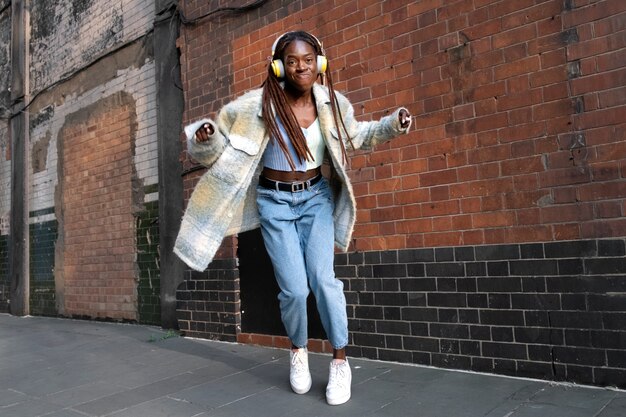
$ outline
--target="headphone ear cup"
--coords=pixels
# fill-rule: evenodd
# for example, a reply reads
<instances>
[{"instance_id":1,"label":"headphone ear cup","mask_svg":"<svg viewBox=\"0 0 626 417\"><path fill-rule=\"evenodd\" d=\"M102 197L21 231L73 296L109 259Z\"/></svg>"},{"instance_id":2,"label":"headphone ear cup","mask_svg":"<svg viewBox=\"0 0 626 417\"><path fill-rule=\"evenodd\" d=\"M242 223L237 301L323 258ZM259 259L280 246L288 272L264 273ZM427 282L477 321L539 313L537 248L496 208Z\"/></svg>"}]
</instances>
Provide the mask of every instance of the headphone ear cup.
<instances>
[{"instance_id":1,"label":"headphone ear cup","mask_svg":"<svg viewBox=\"0 0 626 417\"><path fill-rule=\"evenodd\" d=\"M280 79L284 77L285 73L284 67L283 63L281 59L276 59L271 62L271 67L275 76Z\"/></svg>"},{"instance_id":2,"label":"headphone ear cup","mask_svg":"<svg viewBox=\"0 0 626 417\"><path fill-rule=\"evenodd\" d=\"M323 55L317 55L317 67L318 73L325 73L327 69L328 62L326 57Z\"/></svg>"}]
</instances>

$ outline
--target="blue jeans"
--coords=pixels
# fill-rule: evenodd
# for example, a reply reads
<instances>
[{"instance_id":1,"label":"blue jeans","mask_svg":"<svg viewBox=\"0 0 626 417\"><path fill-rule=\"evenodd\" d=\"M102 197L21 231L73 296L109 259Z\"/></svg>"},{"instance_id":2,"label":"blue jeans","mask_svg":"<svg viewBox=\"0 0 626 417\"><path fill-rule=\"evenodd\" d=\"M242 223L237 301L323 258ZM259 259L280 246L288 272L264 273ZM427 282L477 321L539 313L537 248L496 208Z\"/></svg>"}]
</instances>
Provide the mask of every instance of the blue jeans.
<instances>
[{"instance_id":1,"label":"blue jeans","mask_svg":"<svg viewBox=\"0 0 626 417\"><path fill-rule=\"evenodd\" d=\"M333 348L338 349L345 347L348 342L348 331L346 305L342 282L334 276L334 245L333 202L331 192L327 180L323 179L306 190L298 192L279 191L258 186L257 191L257 201L260 217L262 235L273 266L276 279L281 291L278 297L280 303L281 315L287 334L295 347L306 347L308 339L307 324L307 299L310 287L315 297L320 318L327 336Z\"/></svg>"}]
</instances>

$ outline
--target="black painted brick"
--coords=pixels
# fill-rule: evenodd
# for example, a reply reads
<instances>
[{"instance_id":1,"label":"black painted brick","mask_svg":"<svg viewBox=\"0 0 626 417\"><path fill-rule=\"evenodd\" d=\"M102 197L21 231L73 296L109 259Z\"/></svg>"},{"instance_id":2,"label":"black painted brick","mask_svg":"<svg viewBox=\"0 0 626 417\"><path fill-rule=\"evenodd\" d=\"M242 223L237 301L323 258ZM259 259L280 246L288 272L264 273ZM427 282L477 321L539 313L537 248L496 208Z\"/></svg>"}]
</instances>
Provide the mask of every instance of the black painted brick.
<instances>
[{"instance_id":1,"label":"black painted brick","mask_svg":"<svg viewBox=\"0 0 626 417\"><path fill-rule=\"evenodd\" d=\"M364 260L365 264L380 264L381 262L381 254L378 250L373 252L365 252L364 255Z\"/></svg>"},{"instance_id":2,"label":"black painted brick","mask_svg":"<svg viewBox=\"0 0 626 417\"><path fill-rule=\"evenodd\" d=\"M373 265L373 277L407 277L407 268L405 264L385 264L383 265Z\"/></svg>"},{"instance_id":3,"label":"black painted brick","mask_svg":"<svg viewBox=\"0 0 626 417\"><path fill-rule=\"evenodd\" d=\"M458 323L459 321L458 309L448 308L441 308L443 309L438 309L438 318L439 322L448 323Z\"/></svg>"},{"instance_id":4,"label":"black painted brick","mask_svg":"<svg viewBox=\"0 0 626 417\"><path fill-rule=\"evenodd\" d=\"M432 308L407 307L409 308L402 308L401 310L402 320L411 321L416 321L433 322L437 321L438 317L438 312L436 308Z\"/></svg>"},{"instance_id":5,"label":"black painted brick","mask_svg":"<svg viewBox=\"0 0 626 417\"><path fill-rule=\"evenodd\" d=\"M517 277L501 277L497 278L477 278L477 288L479 292L511 292L515 293L517 292L521 292L521 278Z\"/></svg>"},{"instance_id":6,"label":"black painted brick","mask_svg":"<svg viewBox=\"0 0 626 417\"><path fill-rule=\"evenodd\" d=\"M521 245L520 250L522 260L523 259L539 259L544 258L544 245L539 243L537 244L531 244Z\"/></svg>"},{"instance_id":7,"label":"black painted brick","mask_svg":"<svg viewBox=\"0 0 626 417\"><path fill-rule=\"evenodd\" d=\"M550 362L552 361L552 348L547 345L527 345L528 353L528 359L533 361Z\"/></svg>"},{"instance_id":8,"label":"black painted brick","mask_svg":"<svg viewBox=\"0 0 626 417\"><path fill-rule=\"evenodd\" d=\"M444 324L430 323L430 335L433 337L443 338L462 339L469 339L469 326L460 324Z\"/></svg>"},{"instance_id":9,"label":"black painted brick","mask_svg":"<svg viewBox=\"0 0 626 417\"><path fill-rule=\"evenodd\" d=\"M597 253L597 246L596 241L590 240L588 241L576 241L554 242L544 244L544 250L547 258L574 258L595 256Z\"/></svg>"},{"instance_id":10,"label":"black painted brick","mask_svg":"<svg viewBox=\"0 0 626 417\"><path fill-rule=\"evenodd\" d=\"M520 255L520 250L519 245L493 245L489 246L475 247L475 256L476 260L500 260L504 259L508 260L513 259L519 259Z\"/></svg>"},{"instance_id":11,"label":"black painted brick","mask_svg":"<svg viewBox=\"0 0 626 417\"><path fill-rule=\"evenodd\" d=\"M626 330L626 313L602 313L602 322L604 326L604 329L609 330Z\"/></svg>"},{"instance_id":12,"label":"black painted brick","mask_svg":"<svg viewBox=\"0 0 626 417\"><path fill-rule=\"evenodd\" d=\"M593 275L614 274L622 274L626 273L626 258L595 258L593 259L585 259L584 263L586 273Z\"/></svg>"},{"instance_id":13,"label":"black painted brick","mask_svg":"<svg viewBox=\"0 0 626 417\"><path fill-rule=\"evenodd\" d=\"M443 262L439 263L426 264L426 276L443 277L460 277L465 276L465 269L462 263Z\"/></svg>"},{"instance_id":14,"label":"black painted brick","mask_svg":"<svg viewBox=\"0 0 626 417\"><path fill-rule=\"evenodd\" d=\"M487 275L494 277L506 277L510 275L509 266L509 262L503 261L493 261L491 262L487 262Z\"/></svg>"},{"instance_id":15,"label":"black painted brick","mask_svg":"<svg viewBox=\"0 0 626 417\"><path fill-rule=\"evenodd\" d=\"M493 310L480 310L480 319L482 324L497 325L503 325L520 326L524 325L524 315L522 311Z\"/></svg>"},{"instance_id":16,"label":"black painted brick","mask_svg":"<svg viewBox=\"0 0 626 417\"><path fill-rule=\"evenodd\" d=\"M363 306L357 306L355 309L355 313L356 317L368 319L384 319L383 311L383 307Z\"/></svg>"},{"instance_id":17,"label":"black painted brick","mask_svg":"<svg viewBox=\"0 0 626 417\"><path fill-rule=\"evenodd\" d=\"M370 333L354 333L353 338L354 336L354 343L360 345L372 347L385 347L385 339L383 335L381 335Z\"/></svg>"},{"instance_id":18,"label":"black painted brick","mask_svg":"<svg viewBox=\"0 0 626 417\"><path fill-rule=\"evenodd\" d=\"M513 342L514 339L513 334L513 329L510 327L495 326L491 328L491 337L493 341L504 342Z\"/></svg>"},{"instance_id":19,"label":"black painted brick","mask_svg":"<svg viewBox=\"0 0 626 417\"><path fill-rule=\"evenodd\" d=\"M472 325L469 329L470 331L470 338L474 340L491 340L491 330L489 326Z\"/></svg>"},{"instance_id":20,"label":"black painted brick","mask_svg":"<svg viewBox=\"0 0 626 417\"><path fill-rule=\"evenodd\" d=\"M379 349L378 352L378 359L384 361L390 361L408 363L412 362L413 356L410 351L399 350Z\"/></svg>"},{"instance_id":21,"label":"black painted brick","mask_svg":"<svg viewBox=\"0 0 626 417\"><path fill-rule=\"evenodd\" d=\"M621 256L626 256L626 241L622 239L623 240L598 240L598 256L602 257Z\"/></svg>"},{"instance_id":22,"label":"black painted brick","mask_svg":"<svg viewBox=\"0 0 626 417\"><path fill-rule=\"evenodd\" d=\"M403 344L406 350L407 349L416 351L439 352L439 339L422 337L403 337Z\"/></svg>"},{"instance_id":23,"label":"black painted brick","mask_svg":"<svg viewBox=\"0 0 626 417\"><path fill-rule=\"evenodd\" d=\"M587 296L588 304L588 309L591 311L624 311L626 308L626 293L614 294L607 294L603 295L595 294L591 294Z\"/></svg>"},{"instance_id":24,"label":"black painted brick","mask_svg":"<svg viewBox=\"0 0 626 417\"><path fill-rule=\"evenodd\" d=\"M488 306L488 299L487 294L467 294L467 306L470 307L483 308L487 308Z\"/></svg>"},{"instance_id":25,"label":"black painted brick","mask_svg":"<svg viewBox=\"0 0 626 417\"><path fill-rule=\"evenodd\" d=\"M416 292L409 292L408 294L407 292L409 306L426 306L427 304L426 293Z\"/></svg>"},{"instance_id":26,"label":"black painted brick","mask_svg":"<svg viewBox=\"0 0 626 417\"><path fill-rule=\"evenodd\" d=\"M602 386L615 386L622 387L626 386L626 369L602 368L594 368L594 378L593 383Z\"/></svg>"},{"instance_id":27,"label":"black painted brick","mask_svg":"<svg viewBox=\"0 0 626 417\"><path fill-rule=\"evenodd\" d=\"M407 264L407 276L410 277L425 277L425 265L423 264Z\"/></svg>"},{"instance_id":28,"label":"black painted brick","mask_svg":"<svg viewBox=\"0 0 626 417\"><path fill-rule=\"evenodd\" d=\"M406 293L395 292L393 293L377 293L374 295L375 305L394 306L408 306L408 298Z\"/></svg>"},{"instance_id":29,"label":"black painted brick","mask_svg":"<svg viewBox=\"0 0 626 417\"><path fill-rule=\"evenodd\" d=\"M401 308L399 307L384 307L383 310L384 319L387 320L400 320L402 319Z\"/></svg>"},{"instance_id":30,"label":"black painted brick","mask_svg":"<svg viewBox=\"0 0 626 417\"><path fill-rule=\"evenodd\" d=\"M549 363L532 362L524 361L517 361L517 367L518 375L521 377L533 378L542 379L549 379L553 377L553 366Z\"/></svg>"},{"instance_id":31,"label":"black painted brick","mask_svg":"<svg viewBox=\"0 0 626 417\"><path fill-rule=\"evenodd\" d=\"M401 291L436 291L436 278L399 278L400 288Z\"/></svg>"},{"instance_id":32,"label":"black painted brick","mask_svg":"<svg viewBox=\"0 0 626 417\"><path fill-rule=\"evenodd\" d=\"M606 366L606 358L605 351L600 349L595 349L572 347L555 346L553 349L554 359L556 362L572 364L599 366Z\"/></svg>"},{"instance_id":33,"label":"black painted brick","mask_svg":"<svg viewBox=\"0 0 626 417\"><path fill-rule=\"evenodd\" d=\"M381 253L381 262L384 264L397 264L398 262L398 254L396 250L388 250L390 251L385 251Z\"/></svg>"},{"instance_id":34,"label":"black painted brick","mask_svg":"<svg viewBox=\"0 0 626 417\"><path fill-rule=\"evenodd\" d=\"M496 358L524 359L528 359L526 346L524 345L509 343L504 343L490 342L484 341L486 342L482 342L482 352L484 356Z\"/></svg>"},{"instance_id":35,"label":"black painted brick","mask_svg":"<svg viewBox=\"0 0 626 417\"><path fill-rule=\"evenodd\" d=\"M385 335L385 346L389 349L402 349L403 345L402 344L402 336L396 335Z\"/></svg>"},{"instance_id":36,"label":"black painted brick","mask_svg":"<svg viewBox=\"0 0 626 417\"><path fill-rule=\"evenodd\" d=\"M454 278L438 278L436 279L437 285L437 291L440 292L457 292L456 281L458 281Z\"/></svg>"},{"instance_id":37,"label":"black painted brick","mask_svg":"<svg viewBox=\"0 0 626 417\"><path fill-rule=\"evenodd\" d=\"M410 323L406 322L398 321L377 321L376 326L376 332L384 334L389 334L404 335L409 334L410 330Z\"/></svg>"},{"instance_id":38,"label":"black painted brick","mask_svg":"<svg viewBox=\"0 0 626 417\"><path fill-rule=\"evenodd\" d=\"M454 249L452 248L435 248L435 262L439 263L442 262L447 262L454 261Z\"/></svg>"},{"instance_id":39,"label":"black painted brick","mask_svg":"<svg viewBox=\"0 0 626 417\"><path fill-rule=\"evenodd\" d=\"M470 277L483 276L487 275L487 264L484 262L470 262L465 264L466 274L466 276Z\"/></svg>"},{"instance_id":40,"label":"black painted brick","mask_svg":"<svg viewBox=\"0 0 626 417\"><path fill-rule=\"evenodd\" d=\"M602 329L602 317L601 313L593 312L572 312L554 311L549 314L551 325L555 327L586 329Z\"/></svg>"},{"instance_id":41,"label":"black painted brick","mask_svg":"<svg viewBox=\"0 0 626 417\"><path fill-rule=\"evenodd\" d=\"M513 309L532 310L559 310L561 304L559 294L511 294L511 305Z\"/></svg>"},{"instance_id":42,"label":"black painted brick","mask_svg":"<svg viewBox=\"0 0 626 417\"><path fill-rule=\"evenodd\" d=\"M546 292L546 281L545 277L522 277L522 292L529 293L537 293L537 292L541 293Z\"/></svg>"},{"instance_id":43,"label":"black painted brick","mask_svg":"<svg viewBox=\"0 0 626 417\"><path fill-rule=\"evenodd\" d=\"M531 275L535 276L540 275L540 276L547 275L558 275L558 262L554 260L523 260L519 261L510 261L510 269L511 275L522 276L527 276Z\"/></svg>"},{"instance_id":44,"label":"black painted brick","mask_svg":"<svg viewBox=\"0 0 626 417\"><path fill-rule=\"evenodd\" d=\"M494 309L511 309L511 294L494 293L492 294L488 294L488 307Z\"/></svg>"},{"instance_id":45,"label":"black painted brick","mask_svg":"<svg viewBox=\"0 0 626 417\"><path fill-rule=\"evenodd\" d=\"M476 292L477 290L476 278L469 278L465 277L467 278L457 278L456 281L456 285L457 291L462 292Z\"/></svg>"},{"instance_id":46,"label":"black painted brick","mask_svg":"<svg viewBox=\"0 0 626 417\"><path fill-rule=\"evenodd\" d=\"M475 256L474 247L468 246L470 247L458 247L454 248L454 260L459 261L467 262L468 261L473 261L475 260Z\"/></svg>"},{"instance_id":47,"label":"black painted brick","mask_svg":"<svg viewBox=\"0 0 626 417\"><path fill-rule=\"evenodd\" d=\"M410 249L406 250L398 250L398 262L410 264L411 263L428 262L432 262L435 260L434 255L434 249Z\"/></svg>"},{"instance_id":48,"label":"black painted brick","mask_svg":"<svg viewBox=\"0 0 626 417\"><path fill-rule=\"evenodd\" d=\"M428 293L428 306L453 307L467 307L466 295L461 293Z\"/></svg>"},{"instance_id":49,"label":"black painted brick","mask_svg":"<svg viewBox=\"0 0 626 417\"><path fill-rule=\"evenodd\" d=\"M444 368L465 369L470 369L471 365L471 358L466 356L456 355L452 355L437 353L432 353L432 365L438 367Z\"/></svg>"},{"instance_id":50,"label":"black painted brick","mask_svg":"<svg viewBox=\"0 0 626 417\"><path fill-rule=\"evenodd\" d=\"M476 341L471 341L464 340L460 341L460 353L465 355L474 356L480 356L481 352L480 342Z\"/></svg>"},{"instance_id":51,"label":"black painted brick","mask_svg":"<svg viewBox=\"0 0 626 417\"><path fill-rule=\"evenodd\" d=\"M462 323L478 323L479 321L479 311L476 309L459 309L459 322Z\"/></svg>"},{"instance_id":52,"label":"black painted brick","mask_svg":"<svg viewBox=\"0 0 626 417\"><path fill-rule=\"evenodd\" d=\"M592 347L591 335L591 331L587 330L569 329L565 329L565 341L566 345L570 346L579 347Z\"/></svg>"}]
</instances>

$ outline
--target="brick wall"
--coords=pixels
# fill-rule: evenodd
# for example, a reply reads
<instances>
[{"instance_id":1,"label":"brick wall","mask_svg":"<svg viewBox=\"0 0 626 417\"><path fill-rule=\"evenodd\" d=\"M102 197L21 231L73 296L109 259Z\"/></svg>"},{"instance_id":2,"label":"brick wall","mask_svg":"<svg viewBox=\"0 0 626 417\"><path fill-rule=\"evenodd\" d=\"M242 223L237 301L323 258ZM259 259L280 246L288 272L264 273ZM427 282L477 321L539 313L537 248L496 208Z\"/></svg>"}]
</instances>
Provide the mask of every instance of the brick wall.
<instances>
[{"instance_id":1,"label":"brick wall","mask_svg":"<svg viewBox=\"0 0 626 417\"><path fill-rule=\"evenodd\" d=\"M280 33L297 27L312 31L324 42L337 88L348 95L360 120L376 119L401 104L416 116L413 132L370 151L351 153L351 174L359 208L354 240L348 255L337 255L337 271L348 287L352 354L432 365L626 387L626 368L623 356L625 330L619 323L626 311L623 294L626 189L626 108L624 74L626 4L618 1L471 1L385 2L357 0L344 2L318 1L268 2L255 12L206 19L185 28L179 40L186 102L186 121L212 114L233 97L262 83L271 44ZM235 241L228 238L216 270L236 268ZM211 11L211 6L199 1L189 1L184 10L188 19ZM187 198L199 175L193 162L185 158ZM185 303L185 325L191 329L197 322ZM193 297L193 286L180 296ZM199 281L190 273L187 286ZM202 295L219 299L219 291ZM231 332L216 336L232 340ZM211 316L202 303L204 317Z\"/></svg>"},{"instance_id":2,"label":"brick wall","mask_svg":"<svg viewBox=\"0 0 626 417\"><path fill-rule=\"evenodd\" d=\"M62 210L59 214L63 244L61 256L64 286L64 314L70 316L83 316L133 320L137 320L136 262L136 227L133 208L140 199L139 191L134 183L135 174L133 161L134 139L137 127L134 101L128 94L118 93L105 98L67 118L66 124L61 133L61 145L62 175L59 186Z\"/></svg>"}]
</instances>

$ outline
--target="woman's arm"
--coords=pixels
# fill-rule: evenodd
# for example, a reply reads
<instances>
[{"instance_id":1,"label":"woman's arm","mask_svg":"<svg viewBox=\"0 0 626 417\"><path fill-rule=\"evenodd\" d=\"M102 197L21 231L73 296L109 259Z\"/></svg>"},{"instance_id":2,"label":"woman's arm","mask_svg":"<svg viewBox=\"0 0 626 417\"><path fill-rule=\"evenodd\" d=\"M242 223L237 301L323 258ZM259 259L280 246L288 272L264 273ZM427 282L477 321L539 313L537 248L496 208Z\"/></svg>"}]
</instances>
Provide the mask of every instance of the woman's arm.
<instances>
[{"instance_id":1,"label":"woman's arm","mask_svg":"<svg viewBox=\"0 0 626 417\"><path fill-rule=\"evenodd\" d=\"M382 118L378 121L370 121L360 122L355 119L352 105L343 95L337 94L338 99L343 116L345 126L355 148L369 149L392 138L409 131L412 122L410 114L407 109L402 107L397 109L391 114Z\"/></svg>"}]
</instances>

